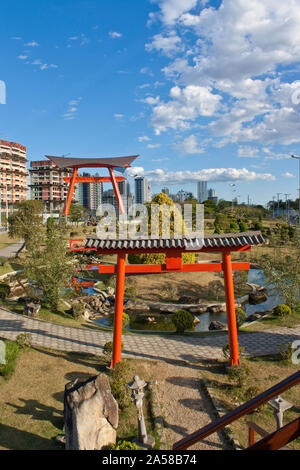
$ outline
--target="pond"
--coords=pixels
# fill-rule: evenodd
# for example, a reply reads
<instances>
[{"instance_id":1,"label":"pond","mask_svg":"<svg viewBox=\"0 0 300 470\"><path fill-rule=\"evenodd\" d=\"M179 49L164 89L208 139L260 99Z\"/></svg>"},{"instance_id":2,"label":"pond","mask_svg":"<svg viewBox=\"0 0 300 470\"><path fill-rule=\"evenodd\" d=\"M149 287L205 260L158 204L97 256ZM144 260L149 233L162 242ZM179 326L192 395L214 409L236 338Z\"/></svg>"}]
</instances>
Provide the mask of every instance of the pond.
<instances>
[{"instance_id":1,"label":"pond","mask_svg":"<svg viewBox=\"0 0 300 470\"><path fill-rule=\"evenodd\" d=\"M161 331L174 331L175 329L171 320L172 314L162 314L158 311L152 310L148 312L135 312L134 316L131 316L131 329L134 330ZM206 312L195 316L201 321L195 327L193 331L198 332L208 332L210 323L213 321L218 321L227 324L227 317L226 312L214 313ZM270 292L266 301L256 305L244 304L243 308L248 316L256 312L261 312L272 309L276 305L281 302L280 297L271 292ZM257 284L263 286L266 284L263 271L258 269L249 270L247 282ZM106 317L95 320L95 322L103 325L104 326L111 326L108 320ZM89 295L98 294L92 287L87 287L82 290ZM147 322L147 318L154 318L153 322ZM177 308L180 309L180 304Z\"/></svg>"}]
</instances>

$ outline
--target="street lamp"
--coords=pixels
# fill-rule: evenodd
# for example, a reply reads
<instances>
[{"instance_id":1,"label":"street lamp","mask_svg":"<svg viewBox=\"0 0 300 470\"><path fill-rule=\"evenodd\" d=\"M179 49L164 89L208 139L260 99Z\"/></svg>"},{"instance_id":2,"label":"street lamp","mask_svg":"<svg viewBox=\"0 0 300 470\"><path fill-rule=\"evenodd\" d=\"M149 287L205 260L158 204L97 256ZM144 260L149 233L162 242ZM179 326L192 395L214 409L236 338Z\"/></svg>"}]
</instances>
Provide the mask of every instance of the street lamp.
<instances>
[{"instance_id":1,"label":"street lamp","mask_svg":"<svg viewBox=\"0 0 300 470\"><path fill-rule=\"evenodd\" d=\"M299 201L298 199L299 206L298 211L299 209L298 216L298 223L300 226L300 157L293 155L291 155L291 158L297 159L299 162L299 189L298 187L299 195Z\"/></svg>"}]
</instances>

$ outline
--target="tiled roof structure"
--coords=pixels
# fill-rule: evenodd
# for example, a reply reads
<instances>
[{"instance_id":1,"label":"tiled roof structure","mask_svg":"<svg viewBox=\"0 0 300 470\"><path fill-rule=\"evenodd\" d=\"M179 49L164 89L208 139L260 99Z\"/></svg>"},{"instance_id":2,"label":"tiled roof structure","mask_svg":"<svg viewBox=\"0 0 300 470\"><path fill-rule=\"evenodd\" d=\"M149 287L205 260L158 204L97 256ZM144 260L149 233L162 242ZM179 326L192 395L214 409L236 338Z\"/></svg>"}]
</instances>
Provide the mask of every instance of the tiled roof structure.
<instances>
[{"instance_id":1,"label":"tiled roof structure","mask_svg":"<svg viewBox=\"0 0 300 470\"><path fill-rule=\"evenodd\" d=\"M94 236L88 236L85 241L84 248L116 250L145 249L158 249L179 248L193 250L204 248L222 248L250 246L263 244L264 240L260 231L254 231L254 232L219 234L205 235L204 239L196 238L185 238L177 239L173 238L167 239L158 238L121 240L117 239L100 239Z\"/></svg>"}]
</instances>

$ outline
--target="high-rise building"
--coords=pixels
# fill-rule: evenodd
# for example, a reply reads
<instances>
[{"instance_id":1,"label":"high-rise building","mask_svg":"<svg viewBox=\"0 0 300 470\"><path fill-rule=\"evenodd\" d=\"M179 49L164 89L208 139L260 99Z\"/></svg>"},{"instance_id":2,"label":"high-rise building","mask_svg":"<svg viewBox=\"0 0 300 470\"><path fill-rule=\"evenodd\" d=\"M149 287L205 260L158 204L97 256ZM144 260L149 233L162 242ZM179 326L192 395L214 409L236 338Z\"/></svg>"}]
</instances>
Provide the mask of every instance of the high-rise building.
<instances>
[{"instance_id":1,"label":"high-rise building","mask_svg":"<svg viewBox=\"0 0 300 470\"><path fill-rule=\"evenodd\" d=\"M198 200L200 203L206 201L207 199L207 181L199 181L197 184L197 196Z\"/></svg>"},{"instance_id":2,"label":"high-rise building","mask_svg":"<svg viewBox=\"0 0 300 470\"><path fill-rule=\"evenodd\" d=\"M132 193L131 194L130 184L129 182L126 178L120 182L117 183L119 188L120 193L123 203L126 212L128 212L128 208L132 205L134 201L134 197ZM110 204L114 206L117 211L118 208L117 203L114 191L113 189L109 189L103 193L103 197L102 200L103 204Z\"/></svg>"},{"instance_id":3,"label":"high-rise building","mask_svg":"<svg viewBox=\"0 0 300 470\"><path fill-rule=\"evenodd\" d=\"M58 212L62 211L68 192L69 185L65 182L63 178L72 176L73 170L69 168L58 168L51 160L45 160L41 161L32 161L30 164L30 177L31 199L44 201L45 211L51 213L54 211ZM75 202L78 194L78 188L73 194L73 202Z\"/></svg>"},{"instance_id":4,"label":"high-rise building","mask_svg":"<svg viewBox=\"0 0 300 470\"><path fill-rule=\"evenodd\" d=\"M96 182L94 183L85 182L83 183L78 183L78 202L84 207L92 211L96 211L98 207L102 202L103 192L103 183ZM92 176L88 173L83 173L82 177L83 176L87 177ZM95 176L99 176L97 172Z\"/></svg>"},{"instance_id":5,"label":"high-rise building","mask_svg":"<svg viewBox=\"0 0 300 470\"><path fill-rule=\"evenodd\" d=\"M214 188L210 188L208 191L208 200L215 202L217 205L218 199L216 196L216 190Z\"/></svg>"},{"instance_id":6,"label":"high-rise building","mask_svg":"<svg viewBox=\"0 0 300 470\"><path fill-rule=\"evenodd\" d=\"M147 178L143 177L136 177L135 180L135 203L138 204L143 204L151 201L151 188Z\"/></svg>"},{"instance_id":7,"label":"high-rise building","mask_svg":"<svg viewBox=\"0 0 300 470\"><path fill-rule=\"evenodd\" d=\"M161 192L167 195L171 194L170 193L169 188L165 187L166 188L162 188Z\"/></svg>"},{"instance_id":8,"label":"high-rise building","mask_svg":"<svg viewBox=\"0 0 300 470\"><path fill-rule=\"evenodd\" d=\"M26 178L27 174L26 167L26 147L20 144L3 140L0 140L0 204L7 204L7 208L12 206L18 202L26 199L26 193L27 187Z\"/></svg>"}]
</instances>

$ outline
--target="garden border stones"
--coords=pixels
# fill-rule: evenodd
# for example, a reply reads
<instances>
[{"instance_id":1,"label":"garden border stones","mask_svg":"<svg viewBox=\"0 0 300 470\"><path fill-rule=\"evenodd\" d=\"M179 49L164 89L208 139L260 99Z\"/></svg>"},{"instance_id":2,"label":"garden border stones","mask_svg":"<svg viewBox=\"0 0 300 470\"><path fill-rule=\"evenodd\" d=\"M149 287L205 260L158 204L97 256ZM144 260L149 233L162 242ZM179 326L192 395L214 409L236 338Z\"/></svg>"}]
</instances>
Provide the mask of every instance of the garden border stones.
<instances>
[{"instance_id":1,"label":"garden border stones","mask_svg":"<svg viewBox=\"0 0 300 470\"><path fill-rule=\"evenodd\" d=\"M161 408L158 397L158 390L157 388L158 384L158 380L152 380L148 385L151 393L151 397L152 411L155 427L159 439L160 445L159 450L167 450L168 448L166 442L166 437L164 424L164 420L161 414Z\"/></svg>"},{"instance_id":2,"label":"garden border stones","mask_svg":"<svg viewBox=\"0 0 300 470\"><path fill-rule=\"evenodd\" d=\"M213 388L210 381L205 378L201 378L200 381L203 387L203 389L210 401L213 407L216 417L221 417L228 413L223 406L216 396ZM228 424L221 430L227 442L236 450L243 450L243 449L239 442L236 438L232 430Z\"/></svg>"}]
</instances>

